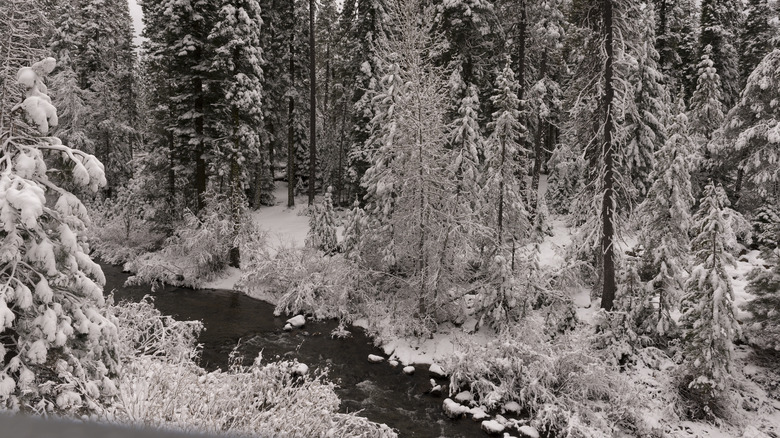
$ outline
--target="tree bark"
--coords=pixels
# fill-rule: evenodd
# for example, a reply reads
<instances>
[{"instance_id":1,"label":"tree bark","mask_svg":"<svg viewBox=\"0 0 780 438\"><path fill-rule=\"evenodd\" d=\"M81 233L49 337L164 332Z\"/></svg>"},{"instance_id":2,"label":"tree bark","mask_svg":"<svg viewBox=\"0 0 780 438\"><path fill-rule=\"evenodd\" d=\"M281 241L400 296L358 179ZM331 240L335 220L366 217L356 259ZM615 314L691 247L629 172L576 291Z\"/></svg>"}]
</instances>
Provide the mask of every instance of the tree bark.
<instances>
[{"instance_id":1,"label":"tree bark","mask_svg":"<svg viewBox=\"0 0 780 438\"><path fill-rule=\"evenodd\" d=\"M195 155L195 176L196 202L196 213L199 213L205 205L204 195L207 187L207 175L206 162L204 157L205 153L204 128L204 106L203 85L201 77L196 77L193 83L195 95L195 111L198 115L194 120L196 140Z\"/></svg>"},{"instance_id":2,"label":"tree bark","mask_svg":"<svg viewBox=\"0 0 780 438\"><path fill-rule=\"evenodd\" d=\"M601 215L602 219L602 240L601 244L603 257L602 270L602 288L601 307L608 311L612 310L614 303L616 287L614 257L614 240L615 235L614 222L615 203L614 186L614 150L612 138L614 126L612 110L614 100L613 75L613 63L614 59L613 46L613 7L612 0L603 0L603 23L605 35L605 50L606 54L605 67L604 109L605 113L604 130L604 140L602 153L604 162L603 181L604 190Z\"/></svg>"},{"instance_id":3,"label":"tree bark","mask_svg":"<svg viewBox=\"0 0 780 438\"><path fill-rule=\"evenodd\" d=\"M308 205L313 205L315 198L316 172L316 67L315 44L315 0L309 0L309 56L310 64L309 68L310 90L310 128L309 151L309 172L308 195Z\"/></svg>"},{"instance_id":4,"label":"tree bark","mask_svg":"<svg viewBox=\"0 0 780 438\"><path fill-rule=\"evenodd\" d=\"M294 133L294 115L295 105L294 96L290 95L288 107L288 126L287 169L288 191L288 207L293 207L295 204L294 196L296 183L295 176L295 156ZM290 90L294 85L294 50L293 33L291 33L290 40L289 68L290 80ZM291 12L294 18L294 2L290 2Z\"/></svg>"}]
</instances>

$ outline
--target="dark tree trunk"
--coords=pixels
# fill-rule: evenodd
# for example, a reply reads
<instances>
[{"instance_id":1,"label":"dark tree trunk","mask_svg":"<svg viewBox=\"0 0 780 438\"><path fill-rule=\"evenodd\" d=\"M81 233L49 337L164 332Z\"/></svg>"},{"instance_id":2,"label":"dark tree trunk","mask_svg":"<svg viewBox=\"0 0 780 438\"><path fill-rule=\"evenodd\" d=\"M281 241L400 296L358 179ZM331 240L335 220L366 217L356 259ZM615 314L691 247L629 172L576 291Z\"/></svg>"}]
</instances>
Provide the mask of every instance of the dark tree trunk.
<instances>
[{"instance_id":1,"label":"dark tree trunk","mask_svg":"<svg viewBox=\"0 0 780 438\"><path fill-rule=\"evenodd\" d=\"M309 173L308 196L308 205L313 205L315 198L316 172L316 67L315 44L315 0L310 0L309 5L309 56L310 64L309 68L310 90L310 128L309 151Z\"/></svg>"},{"instance_id":2,"label":"dark tree trunk","mask_svg":"<svg viewBox=\"0 0 780 438\"><path fill-rule=\"evenodd\" d=\"M603 181L604 190L601 215L602 219L602 240L601 244L603 257L602 270L602 288L601 307L608 311L612 310L614 302L616 289L614 257L614 237L615 233L614 224L615 201L614 186L614 151L612 138L614 126L612 113L614 100L613 75L613 7L612 0L603 0L603 23L605 35L605 48L606 58L605 62L604 107L605 116L604 127L604 140L602 153L604 162Z\"/></svg>"},{"instance_id":3,"label":"dark tree trunk","mask_svg":"<svg viewBox=\"0 0 780 438\"><path fill-rule=\"evenodd\" d=\"M206 161L204 156L206 152L206 147L204 139L204 106L203 85L201 77L196 77L194 81L195 103L195 110L198 115L194 120L196 140L195 157L195 178L196 200L196 212L199 213L205 205L204 195L206 191L207 181L207 176Z\"/></svg>"},{"instance_id":4,"label":"dark tree trunk","mask_svg":"<svg viewBox=\"0 0 780 438\"><path fill-rule=\"evenodd\" d=\"M296 183L295 176L295 156L294 133L294 117L295 103L293 95L289 96L288 117L287 173L288 187L288 207L293 207L295 204L294 196ZM290 82L290 88L294 87L294 45L292 39L293 37L291 33L289 66ZM290 1L292 10L294 2Z\"/></svg>"}]
</instances>

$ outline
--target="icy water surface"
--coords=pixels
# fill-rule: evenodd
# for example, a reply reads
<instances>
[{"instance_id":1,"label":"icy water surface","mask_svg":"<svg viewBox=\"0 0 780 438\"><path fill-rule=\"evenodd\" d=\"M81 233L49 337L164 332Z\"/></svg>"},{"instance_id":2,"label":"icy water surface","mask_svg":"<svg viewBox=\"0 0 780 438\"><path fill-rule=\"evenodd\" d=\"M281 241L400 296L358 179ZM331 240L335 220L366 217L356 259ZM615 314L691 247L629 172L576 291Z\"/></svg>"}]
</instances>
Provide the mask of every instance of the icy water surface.
<instances>
[{"instance_id":1,"label":"icy water surface","mask_svg":"<svg viewBox=\"0 0 780 438\"><path fill-rule=\"evenodd\" d=\"M279 358L293 358L314 368L328 366L330 380L337 382L342 412L362 411L360 415L395 428L401 437L446 437L450 438L487 437L479 428L479 424L469 419L450 420L442 412L443 397L434 397L425 393L431 386L427 368L419 367L413 376L404 375L400 366L392 367L387 363L371 364L366 360L369 354L383 355L360 328L350 328L352 336L346 339L332 339L329 334L336 326L335 321L317 322L308 321L305 327L288 332L282 331L287 317L274 317L272 305L233 291L221 290L193 290L168 287L153 294L156 307L164 313L182 320L201 320L206 328L198 340L204 345L201 364L206 369L226 368L229 354L240 339L247 361L252 361L261 349L265 360ZM118 267L102 265L107 281L105 291L116 290L114 299L137 301L150 292L149 286L124 287L123 283L127 277Z\"/></svg>"}]
</instances>

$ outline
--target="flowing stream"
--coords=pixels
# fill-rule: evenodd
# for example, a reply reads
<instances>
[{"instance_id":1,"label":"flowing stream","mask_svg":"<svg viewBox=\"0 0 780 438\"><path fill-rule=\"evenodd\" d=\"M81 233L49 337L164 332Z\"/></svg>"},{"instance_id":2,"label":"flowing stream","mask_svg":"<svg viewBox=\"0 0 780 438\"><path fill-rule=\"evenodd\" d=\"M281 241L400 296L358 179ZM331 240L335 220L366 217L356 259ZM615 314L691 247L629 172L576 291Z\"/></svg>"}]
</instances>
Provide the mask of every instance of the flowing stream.
<instances>
[{"instance_id":1,"label":"flowing stream","mask_svg":"<svg viewBox=\"0 0 780 438\"><path fill-rule=\"evenodd\" d=\"M282 331L287 317L274 317L272 305L237 292L225 290L195 290L167 287L152 294L148 286L123 286L128 276L118 266L102 265L107 281L105 291L115 290L115 300L139 301L144 295L153 294L155 306L162 312L181 320L201 320L206 328L198 339L203 346L201 364L205 369L227 368L228 356L239 341L246 361L251 362L262 349L264 361L279 358L293 358L308 365L314 372L320 367L327 366L329 379L337 383L342 412L357 412L375 422L384 423L397 430L400 437L481 437L487 437L477 423L468 418L449 420L442 411L443 397L435 397L426 393L431 387L427 367L418 367L413 376L402 373L402 366L393 367L387 363L371 364L366 360L369 354L383 355L360 328L350 327L351 337L344 339L332 339L330 333L337 325L335 321L307 322L303 328L288 332Z\"/></svg>"}]
</instances>

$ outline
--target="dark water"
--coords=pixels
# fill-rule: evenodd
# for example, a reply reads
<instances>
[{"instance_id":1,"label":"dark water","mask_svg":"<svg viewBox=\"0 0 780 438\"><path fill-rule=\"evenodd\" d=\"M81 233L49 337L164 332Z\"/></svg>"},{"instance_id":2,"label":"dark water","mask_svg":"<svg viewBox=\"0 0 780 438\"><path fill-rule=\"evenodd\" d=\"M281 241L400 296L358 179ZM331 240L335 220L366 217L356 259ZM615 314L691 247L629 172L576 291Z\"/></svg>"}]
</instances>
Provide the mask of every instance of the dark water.
<instances>
[{"instance_id":1,"label":"dark water","mask_svg":"<svg viewBox=\"0 0 780 438\"><path fill-rule=\"evenodd\" d=\"M425 394L431 386L427 368L418 367L413 377L402 373L402 366L392 367L387 363L371 364L366 361L369 354L383 355L360 328L350 328L352 336L346 339L331 339L330 332L337 326L334 321L316 322L308 321L304 328L286 332L282 330L287 317L274 317L272 305L233 291L166 288L153 294L156 307L162 312L182 320L201 320L206 328L198 340L204 345L201 364L206 369L226 368L229 354L240 340L247 362L251 362L262 349L265 361L277 358L294 358L315 370L319 367L328 366L330 380L338 384L337 392L342 401L340 411L345 412L361 411L360 414L375 422L384 423L396 429L401 437L487 437L478 424L470 419L449 420L442 412L443 397L435 397ZM103 265L107 281L105 291L115 290L115 299L137 301L150 292L149 286L124 287L123 283L127 277L118 267Z\"/></svg>"}]
</instances>

